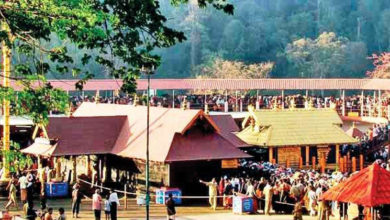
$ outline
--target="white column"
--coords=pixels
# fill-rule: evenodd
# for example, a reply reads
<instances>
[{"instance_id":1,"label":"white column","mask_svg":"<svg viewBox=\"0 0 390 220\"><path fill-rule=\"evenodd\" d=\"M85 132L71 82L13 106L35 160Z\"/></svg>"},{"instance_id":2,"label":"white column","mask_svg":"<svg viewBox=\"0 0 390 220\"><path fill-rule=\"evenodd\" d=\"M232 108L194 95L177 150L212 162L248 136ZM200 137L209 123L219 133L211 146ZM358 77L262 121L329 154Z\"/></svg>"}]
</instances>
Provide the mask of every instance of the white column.
<instances>
[{"instance_id":1,"label":"white column","mask_svg":"<svg viewBox=\"0 0 390 220\"><path fill-rule=\"evenodd\" d=\"M282 98L281 102L282 100L281 104L281 106L282 104L281 109L284 109L284 90L280 91L282 92Z\"/></svg>"},{"instance_id":2,"label":"white column","mask_svg":"<svg viewBox=\"0 0 390 220\"><path fill-rule=\"evenodd\" d=\"M342 90L342 116L345 116L346 115L345 106L345 90Z\"/></svg>"},{"instance_id":3,"label":"white column","mask_svg":"<svg viewBox=\"0 0 390 220\"><path fill-rule=\"evenodd\" d=\"M173 98L172 103L172 108L175 108L175 90L172 90L172 100Z\"/></svg>"},{"instance_id":4,"label":"white column","mask_svg":"<svg viewBox=\"0 0 390 220\"><path fill-rule=\"evenodd\" d=\"M238 111L238 91L236 91L236 95L235 93L236 97L235 103L235 107L234 111Z\"/></svg>"},{"instance_id":5,"label":"white column","mask_svg":"<svg viewBox=\"0 0 390 220\"><path fill-rule=\"evenodd\" d=\"M382 107L382 94L380 89L378 92L378 117L382 117L383 114L381 113L383 112Z\"/></svg>"},{"instance_id":6,"label":"white column","mask_svg":"<svg viewBox=\"0 0 390 220\"><path fill-rule=\"evenodd\" d=\"M360 110L360 116L363 117L364 115L364 92L362 89L360 100L360 105L361 103Z\"/></svg>"}]
</instances>

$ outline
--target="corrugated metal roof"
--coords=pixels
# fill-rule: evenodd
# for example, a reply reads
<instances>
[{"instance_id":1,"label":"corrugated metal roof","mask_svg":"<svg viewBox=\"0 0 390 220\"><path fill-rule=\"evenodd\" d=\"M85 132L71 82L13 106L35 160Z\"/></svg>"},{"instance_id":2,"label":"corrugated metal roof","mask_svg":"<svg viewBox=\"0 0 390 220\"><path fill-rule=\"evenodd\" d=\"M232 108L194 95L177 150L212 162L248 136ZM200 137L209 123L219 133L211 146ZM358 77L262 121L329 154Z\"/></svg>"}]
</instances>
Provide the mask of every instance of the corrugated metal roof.
<instances>
[{"instance_id":1,"label":"corrugated metal roof","mask_svg":"<svg viewBox=\"0 0 390 220\"><path fill-rule=\"evenodd\" d=\"M151 89L169 90L173 89L178 90L182 89L185 90L253 90L320 90L337 90L341 89L350 90L389 90L390 86L390 79L347 79L343 78L337 79L310 79L285 78L281 79L151 79ZM122 81L113 79L96 79L94 80L89 80L84 86L84 90L90 90L94 91L99 90L118 90L122 85ZM66 91L74 91L77 80L49 80L53 87L62 89ZM139 79L137 82L137 90L147 90L147 80L143 79ZM11 84L18 91L21 87L14 80Z\"/></svg>"},{"instance_id":2,"label":"corrugated metal roof","mask_svg":"<svg viewBox=\"0 0 390 220\"><path fill-rule=\"evenodd\" d=\"M248 113L248 115L245 121L252 117L254 120L254 124L247 126L244 130L236 135L245 142L249 144L266 147L267 146L297 146L320 145L335 144L354 143L358 142L354 138L350 137L342 130L340 126L342 122L336 111L332 109L287 109L283 110L258 110L253 112L253 114ZM258 127L258 131L256 131L256 127Z\"/></svg>"}]
</instances>

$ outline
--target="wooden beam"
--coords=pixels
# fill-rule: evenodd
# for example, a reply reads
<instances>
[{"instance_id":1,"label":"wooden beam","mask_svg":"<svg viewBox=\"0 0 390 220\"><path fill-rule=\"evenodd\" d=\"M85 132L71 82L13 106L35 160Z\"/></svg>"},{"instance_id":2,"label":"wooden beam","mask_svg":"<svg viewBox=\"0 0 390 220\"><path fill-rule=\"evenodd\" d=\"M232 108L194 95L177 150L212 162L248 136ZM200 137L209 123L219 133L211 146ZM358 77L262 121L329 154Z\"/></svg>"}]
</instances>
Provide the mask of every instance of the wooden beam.
<instances>
[{"instance_id":1,"label":"wooden beam","mask_svg":"<svg viewBox=\"0 0 390 220\"><path fill-rule=\"evenodd\" d=\"M269 162L272 163L273 161L273 147L269 147L268 150L269 148Z\"/></svg>"}]
</instances>

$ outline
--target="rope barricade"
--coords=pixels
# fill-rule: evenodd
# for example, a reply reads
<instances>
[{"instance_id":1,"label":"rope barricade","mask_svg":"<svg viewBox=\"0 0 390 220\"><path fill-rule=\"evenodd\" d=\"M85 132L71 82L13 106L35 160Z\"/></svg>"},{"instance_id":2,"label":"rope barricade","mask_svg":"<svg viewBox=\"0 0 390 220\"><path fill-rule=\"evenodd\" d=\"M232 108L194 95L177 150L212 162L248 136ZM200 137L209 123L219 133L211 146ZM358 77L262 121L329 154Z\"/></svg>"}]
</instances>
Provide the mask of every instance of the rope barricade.
<instances>
[{"instance_id":1,"label":"rope barricade","mask_svg":"<svg viewBox=\"0 0 390 220\"><path fill-rule=\"evenodd\" d=\"M175 196L184 199L207 199L210 197L208 196ZM95 187L103 189L110 191L112 189L95 184L91 184L93 183L80 179L78 180L81 181ZM121 190L113 190L113 191L124 194L133 195L137 195L146 196L146 194L139 194L130 192L126 192ZM293 206L296 204L283 202L277 201L273 201L274 203ZM216 196L216 198L226 198L235 197L232 195L228 195L230 196ZM152 192L153 196L158 196L153 192ZM265 201L265 199L261 198L259 199ZM174 195L173 197L175 197Z\"/></svg>"}]
</instances>

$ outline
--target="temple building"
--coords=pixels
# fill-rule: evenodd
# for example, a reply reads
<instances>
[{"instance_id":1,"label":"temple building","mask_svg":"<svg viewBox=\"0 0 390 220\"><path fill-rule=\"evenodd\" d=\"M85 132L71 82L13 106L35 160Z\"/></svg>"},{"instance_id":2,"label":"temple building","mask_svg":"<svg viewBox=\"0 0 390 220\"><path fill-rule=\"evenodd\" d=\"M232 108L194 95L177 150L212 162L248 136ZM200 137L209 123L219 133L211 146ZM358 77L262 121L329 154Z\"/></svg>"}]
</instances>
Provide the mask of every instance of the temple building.
<instances>
[{"instance_id":1,"label":"temple building","mask_svg":"<svg viewBox=\"0 0 390 220\"><path fill-rule=\"evenodd\" d=\"M269 161L288 166L295 167L302 165L310 166L314 157L317 162L324 157L326 164L337 164L339 156L339 146L343 144L353 144L359 142L345 133L342 129L342 121L337 113L334 109L284 109L262 110L256 110L249 108L248 114L242 123L243 130L237 134L240 139L250 145L262 148L268 149L268 157Z\"/></svg>"},{"instance_id":2,"label":"temple building","mask_svg":"<svg viewBox=\"0 0 390 220\"><path fill-rule=\"evenodd\" d=\"M208 180L214 177L224 174L226 169L238 167L238 159L252 157L237 148L237 144L246 144L224 132L217 126L213 119L201 110L187 110L150 107L150 139L149 148L151 165L150 178L155 187L161 185L181 188L183 193L190 194L202 193L202 185L198 184L200 178ZM146 143L147 138L146 106L140 106L105 104L83 103L68 120L76 121L85 118L111 118L119 122L110 130L111 126L94 124L94 129L81 129L90 136L83 139L91 139L101 134L92 134L95 129L109 133L115 133L115 139L106 144L103 140L102 152L97 152L94 143L88 144L88 142L74 146L62 146L67 153L73 151L83 155L101 153L122 158L131 159L140 173L136 175L139 181L144 181L145 177ZM59 146L61 146L61 130L57 130L56 135L59 139ZM48 130L50 137L50 130L54 130L49 123ZM116 160L108 160L107 163L116 163ZM73 138L77 138L75 131ZM60 152L59 149L53 152Z\"/></svg>"}]
</instances>

